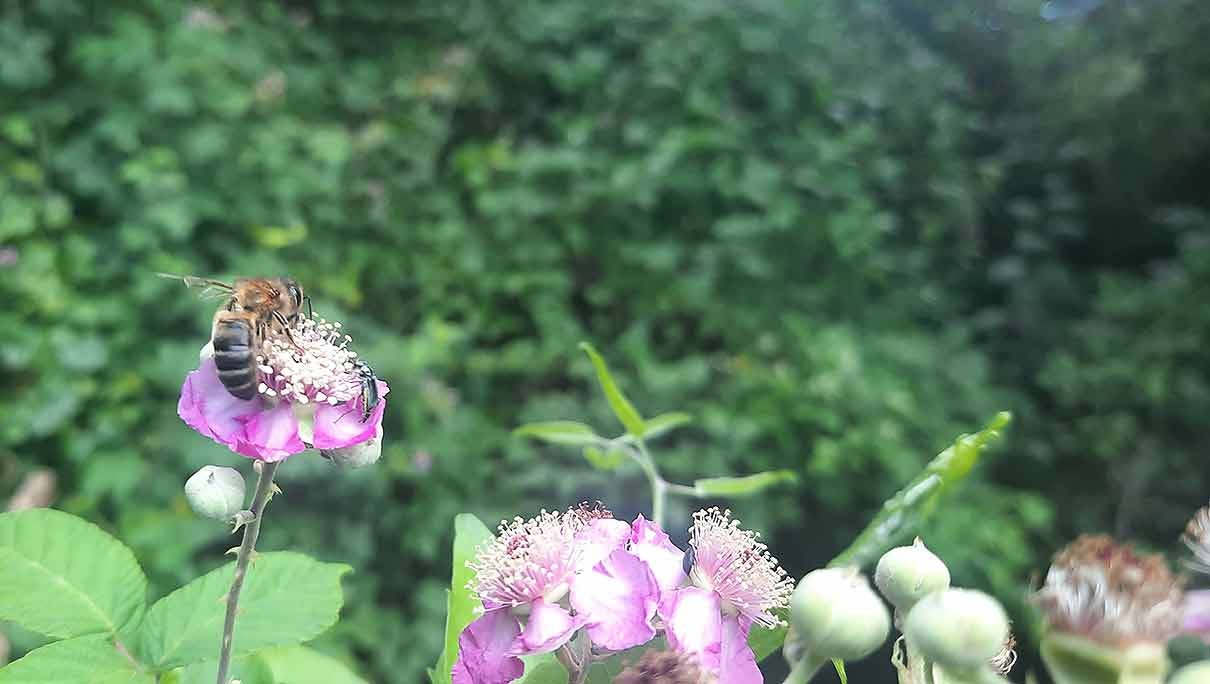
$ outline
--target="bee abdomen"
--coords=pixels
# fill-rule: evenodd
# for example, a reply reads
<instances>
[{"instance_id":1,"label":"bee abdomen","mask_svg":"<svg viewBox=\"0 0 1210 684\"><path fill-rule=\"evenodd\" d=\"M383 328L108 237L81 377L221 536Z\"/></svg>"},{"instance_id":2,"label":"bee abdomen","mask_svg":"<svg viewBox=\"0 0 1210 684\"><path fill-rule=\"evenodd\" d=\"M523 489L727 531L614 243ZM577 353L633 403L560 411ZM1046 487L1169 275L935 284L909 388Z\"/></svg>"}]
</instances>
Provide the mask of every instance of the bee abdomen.
<instances>
[{"instance_id":1,"label":"bee abdomen","mask_svg":"<svg viewBox=\"0 0 1210 684\"><path fill-rule=\"evenodd\" d=\"M240 319L216 321L213 336L214 358L219 378L229 393L238 398L247 400L255 396L257 392L258 372L252 348L252 329L248 322Z\"/></svg>"}]
</instances>

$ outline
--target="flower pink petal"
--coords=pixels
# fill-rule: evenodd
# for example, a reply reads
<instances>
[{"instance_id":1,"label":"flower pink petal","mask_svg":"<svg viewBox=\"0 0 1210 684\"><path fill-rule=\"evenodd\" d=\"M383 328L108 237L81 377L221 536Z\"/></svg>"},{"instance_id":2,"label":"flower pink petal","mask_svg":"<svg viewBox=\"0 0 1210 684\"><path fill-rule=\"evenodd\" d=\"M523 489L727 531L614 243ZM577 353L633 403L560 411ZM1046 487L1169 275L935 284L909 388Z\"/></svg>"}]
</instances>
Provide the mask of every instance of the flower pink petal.
<instances>
[{"instance_id":1,"label":"flower pink petal","mask_svg":"<svg viewBox=\"0 0 1210 684\"><path fill-rule=\"evenodd\" d=\"M506 610L494 610L487 612L468 626L459 637L459 647L458 658L452 669L452 684L506 684L520 678L525 668L521 659L507 653L521 632L518 621Z\"/></svg>"},{"instance_id":2,"label":"flower pink petal","mask_svg":"<svg viewBox=\"0 0 1210 684\"><path fill-rule=\"evenodd\" d=\"M1200 591L1190 591L1185 594L1185 616L1183 628L1183 632L1199 636L1210 645L1210 589Z\"/></svg>"},{"instance_id":3,"label":"flower pink petal","mask_svg":"<svg viewBox=\"0 0 1210 684\"><path fill-rule=\"evenodd\" d=\"M526 655L543 653L553 651L568 641L576 630L583 625L583 618L574 617L566 610L556 604L549 603L540 598L530 603L531 611L520 637L510 650L512 655Z\"/></svg>"},{"instance_id":4,"label":"flower pink petal","mask_svg":"<svg viewBox=\"0 0 1210 684\"><path fill-rule=\"evenodd\" d=\"M751 621L742 616L722 618L722 632L720 662L718 674L719 681L731 684L762 684L763 677L756 663L755 656L748 644L748 637Z\"/></svg>"},{"instance_id":5,"label":"flower pink petal","mask_svg":"<svg viewBox=\"0 0 1210 684\"><path fill-rule=\"evenodd\" d=\"M629 551L648 565L662 591L671 591L683 584L687 578L684 568L684 552L673 544L668 536L656 522L648 521L640 514L632 524Z\"/></svg>"},{"instance_id":6,"label":"flower pink petal","mask_svg":"<svg viewBox=\"0 0 1210 684\"><path fill-rule=\"evenodd\" d=\"M665 635L671 648L676 651L696 656L701 667L716 673L720 666L723 633L719 597L712 591L690 586L675 591L665 595L659 607L659 613L665 623Z\"/></svg>"},{"instance_id":7,"label":"flower pink petal","mask_svg":"<svg viewBox=\"0 0 1210 684\"><path fill-rule=\"evenodd\" d=\"M575 540L579 553L576 564L576 569L581 571L592 568L607 557L615 550L624 546L630 533L630 526L623 521L610 518L599 518L593 520L576 534Z\"/></svg>"},{"instance_id":8,"label":"flower pink petal","mask_svg":"<svg viewBox=\"0 0 1210 684\"><path fill-rule=\"evenodd\" d=\"M291 455L304 451L306 447L299 435L299 424L290 404L283 402L274 408L256 412L242 418L244 430L244 434L238 437L232 448L238 453L252 458L269 462L281 461Z\"/></svg>"},{"instance_id":9,"label":"flower pink petal","mask_svg":"<svg viewBox=\"0 0 1210 684\"><path fill-rule=\"evenodd\" d=\"M576 576L570 588L570 601L578 616L584 618L589 637L595 645L614 651L620 651L645 643L655 636L656 631L651 623L658 606L659 588L654 577L644 562L619 547L595 567Z\"/></svg>"},{"instance_id":10,"label":"flower pink petal","mask_svg":"<svg viewBox=\"0 0 1210 684\"><path fill-rule=\"evenodd\" d=\"M319 449L332 449L346 447L363 442L374 437L377 429L381 423L386 404L385 397L389 392L389 386L379 379L377 385L380 400L363 423L362 414L363 401L361 396L334 406L327 403L316 404L313 438L313 445Z\"/></svg>"},{"instance_id":11,"label":"flower pink petal","mask_svg":"<svg viewBox=\"0 0 1210 684\"><path fill-rule=\"evenodd\" d=\"M184 422L198 432L231 448L243 431L243 418L260 410L259 399L241 400L231 395L218 378L216 366L212 358L207 358L200 363L198 368L188 374L183 384L178 405L178 414Z\"/></svg>"}]
</instances>

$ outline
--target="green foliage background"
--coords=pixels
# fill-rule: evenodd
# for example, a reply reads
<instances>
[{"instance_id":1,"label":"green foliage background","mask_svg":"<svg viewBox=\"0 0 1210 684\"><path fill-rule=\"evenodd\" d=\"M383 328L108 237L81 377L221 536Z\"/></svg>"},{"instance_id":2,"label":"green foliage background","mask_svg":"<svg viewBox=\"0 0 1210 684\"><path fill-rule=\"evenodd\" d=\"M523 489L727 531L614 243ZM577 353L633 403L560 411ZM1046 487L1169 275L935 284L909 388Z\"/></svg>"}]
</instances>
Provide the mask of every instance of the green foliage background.
<instances>
[{"instance_id":1,"label":"green foliage background","mask_svg":"<svg viewBox=\"0 0 1210 684\"><path fill-rule=\"evenodd\" d=\"M353 566L343 619L317 646L352 660L370 681L415 682L439 654L453 515L466 509L487 520L597 497L627 516L647 507L639 472L596 473L572 455L509 437L520 422L571 417L617 428L575 343L592 339L644 414L686 409L697 422L659 446L666 475L680 479L789 467L802 484L733 505L797 576L830 558L928 457L1002 407L1018 416L995 462L924 532L963 583L995 591L1019 611L1024 586L1057 545L1082 530L1105 530L1170 550L1186 516L1210 493L1205 416L1210 412L1210 227L1205 180L1210 169L1210 7L1196 0L1114 1L1069 22L1042 22L1036 0L827 0L800 2L702 0L453 2L95 3L19 0L0 5L0 414L0 493L35 466L51 466L62 480L59 506L102 524L134 547L158 595L219 564L230 537L188 513L180 486L198 466L242 460L187 430L174 415L176 393L208 331L210 308L154 271L223 275L291 273L356 336L359 350L392 385L383 462L373 471L339 475L314 455L294 458L279 475L287 495L273 503L262 548L299 550ZM849 671L861 682L892 676L882 662Z\"/></svg>"}]
</instances>

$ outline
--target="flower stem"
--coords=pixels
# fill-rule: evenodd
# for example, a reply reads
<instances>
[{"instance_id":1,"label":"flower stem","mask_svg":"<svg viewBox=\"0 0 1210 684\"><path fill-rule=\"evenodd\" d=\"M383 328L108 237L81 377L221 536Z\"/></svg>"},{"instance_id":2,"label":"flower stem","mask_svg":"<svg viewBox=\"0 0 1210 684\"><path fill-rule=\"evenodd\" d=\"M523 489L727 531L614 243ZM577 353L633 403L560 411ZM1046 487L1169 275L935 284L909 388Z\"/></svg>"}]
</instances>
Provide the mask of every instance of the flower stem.
<instances>
[{"instance_id":1,"label":"flower stem","mask_svg":"<svg viewBox=\"0 0 1210 684\"><path fill-rule=\"evenodd\" d=\"M250 560L253 555L260 528L263 511L271 495L273 488L273 477L279 464L264 462L259 464L257 485L253 496L252 507L253 519L245 525L242 542L237 554L236 565L231 587L228 592L224 627L217 676L217 684L226 684L230 663L239 598Z\"/></svg>"},{"instance_id":2,"label":"flower stem","mask_svg":"<svg viewBox=\"0 0 1210 684\"><path fill-rule=\"evenodd\" d=\"M664 515L668 484L661 476L643 440L638 438L634 443L636 450L635 459L648 479L651 488L652 504L652 520L662 529L664 525Z\"/></svg>"},{"instance_id":3,"label":"flower stem","mask_svg":"<svg viewBox=\"0 0 1210 684\"><path fill-rule=\"evenodd\" d=\"M809 653L802 658L792 667L791 671L782 684L807 684L827 661L825 658L812 657Z\"/></svg>"}]
</instances>

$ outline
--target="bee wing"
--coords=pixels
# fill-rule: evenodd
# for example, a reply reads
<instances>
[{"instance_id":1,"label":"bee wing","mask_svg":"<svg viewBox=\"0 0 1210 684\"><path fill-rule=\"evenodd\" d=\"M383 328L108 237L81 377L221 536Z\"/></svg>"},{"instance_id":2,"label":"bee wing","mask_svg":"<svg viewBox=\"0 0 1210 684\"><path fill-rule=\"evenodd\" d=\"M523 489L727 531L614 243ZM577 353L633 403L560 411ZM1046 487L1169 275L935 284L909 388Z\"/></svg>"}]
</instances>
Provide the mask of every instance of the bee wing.
<instances>
[{"instance_id":1,"label":"bee wing","mask_svg":"<svg viewBox=\"0 0 1210 684\"><path fill-rule=\"evenodd\" d=\"M181 275L157 272L160 277L182 281L186 287L198 287L202 289L199 295L204 298L221 298L230 295L234 290L234 286L221 281L209 278L187 275Z\"/></svg>"}]
</instances>

